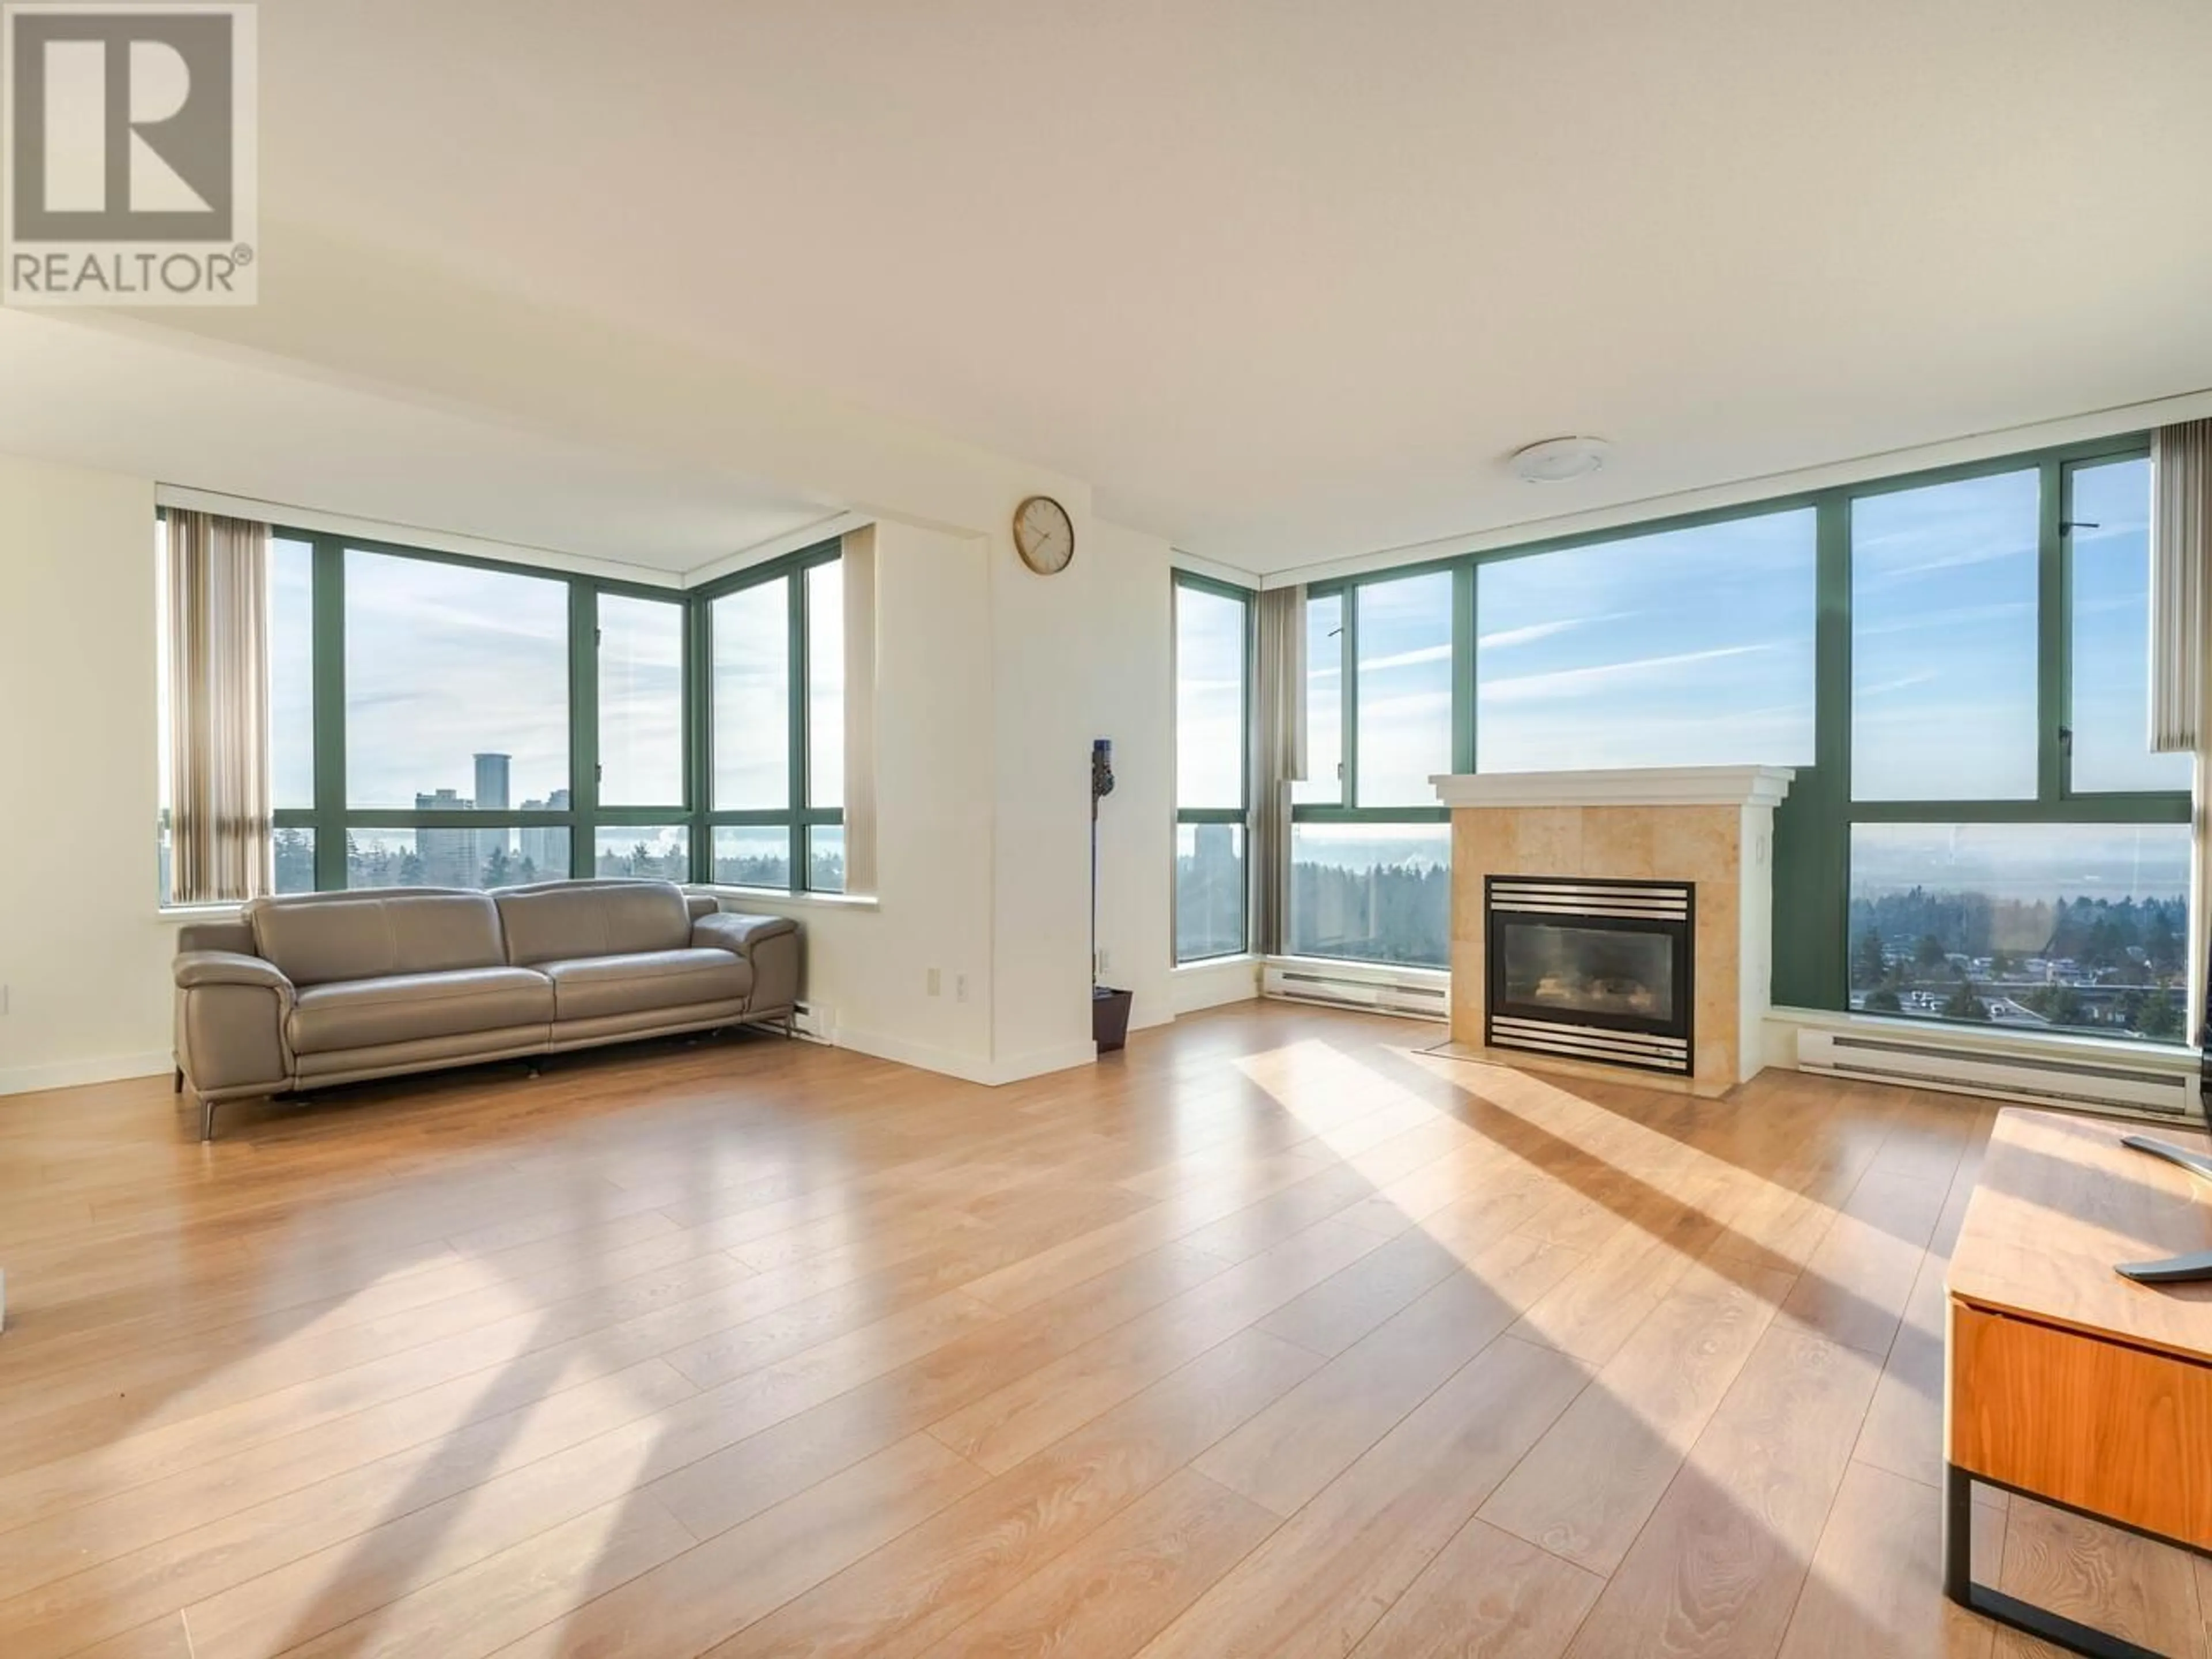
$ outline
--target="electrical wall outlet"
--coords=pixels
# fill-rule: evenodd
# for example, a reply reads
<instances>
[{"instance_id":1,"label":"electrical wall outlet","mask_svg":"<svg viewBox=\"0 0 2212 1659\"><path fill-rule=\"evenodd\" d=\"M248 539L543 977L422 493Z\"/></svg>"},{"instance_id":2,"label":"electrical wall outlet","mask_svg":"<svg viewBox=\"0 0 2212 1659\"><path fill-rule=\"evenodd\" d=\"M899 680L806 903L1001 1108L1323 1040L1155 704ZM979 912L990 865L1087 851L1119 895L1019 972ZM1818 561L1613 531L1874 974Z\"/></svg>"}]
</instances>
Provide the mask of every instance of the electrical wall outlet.
<instances>
[{"instance_id":1,"label":"electrical wall outlet","mask_svg":"<svg viewBox=\"0 0 2212 1659\"><path fill-rule=\"evenodd\" d=\"M926 969L926 994L931 997L939 997L941 994L941 969L934 966Z\"/></svg>"},{"instance_id":2,"label":"electrical wall outlet","mask_svg":"<svg viewBox=\"0 0 2212 1659\"><path fill-rule=\"evenodd\" d=\"M1097 950L1094 977L1103 978L1110 972L1109 953L1105 948L1102 947Z\"/></svg>"},{"instance_id":3,"label":"electrical wall outlet","mask_svg":"<svg viewBox=\"0 0 2212 1659\"><path fill-rule=\"evenodd\" d=\"M963 972L955 975L955 1000L959 1003L967 1003L969 997L969 988L968 977Z\"/></svg>"}]
</instances>

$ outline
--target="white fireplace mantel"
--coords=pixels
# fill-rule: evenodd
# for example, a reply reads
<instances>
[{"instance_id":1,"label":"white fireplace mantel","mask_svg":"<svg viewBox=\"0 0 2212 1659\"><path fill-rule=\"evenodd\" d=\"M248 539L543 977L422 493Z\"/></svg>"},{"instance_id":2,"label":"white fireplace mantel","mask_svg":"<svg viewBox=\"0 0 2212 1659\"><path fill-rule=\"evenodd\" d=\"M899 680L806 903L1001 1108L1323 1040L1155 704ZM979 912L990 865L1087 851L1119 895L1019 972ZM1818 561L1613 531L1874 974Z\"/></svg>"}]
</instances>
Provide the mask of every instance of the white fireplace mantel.
<instances>
[{"instance_id":1,"label":"white fireplace mantel","mask_svg":"<svg viewBox=\"0 0 2212 1659\"><path fill-rule=\"evenodd\" d=\"M1433 775L1431 780L1441 804L1452 808L1536 808L1557 806L1775 806L1785 797L1795 775L1793 769L1771 766L1721 766L1621 769L1590 770Z\"/></svg>"}]
</instances>

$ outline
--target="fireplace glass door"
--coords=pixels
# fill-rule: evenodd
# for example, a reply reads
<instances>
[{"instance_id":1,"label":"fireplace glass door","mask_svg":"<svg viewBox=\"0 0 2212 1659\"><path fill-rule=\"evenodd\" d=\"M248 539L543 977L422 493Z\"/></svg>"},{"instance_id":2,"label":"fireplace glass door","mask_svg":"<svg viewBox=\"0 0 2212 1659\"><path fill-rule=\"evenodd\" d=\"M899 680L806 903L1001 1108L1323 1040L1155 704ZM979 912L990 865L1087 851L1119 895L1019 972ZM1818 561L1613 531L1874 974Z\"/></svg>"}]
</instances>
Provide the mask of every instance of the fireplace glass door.
<instances>
[{"instance_id":1,"label":"fireplace glass door","mask_svg":"<svg viewBox=\"0 0 2212 1659\"><path fill-rule=\"evenodd\" d=\"M1518 918L1500 920L1504 1003L1526 1009L1587 1017L1625 1018L1638 1026L1656 1025L1671 1029L1678 1018L1672 929L1665 925L1615 921L1601 927Z\"/></svg>"},{"instance_id":2,"label":"fireplace glass door","mask_svg":"<svg viewBox=\"0 0 2212 1659\"><path fill-rule=\"evenodd\" d=\"M1492 876L1486 880L1486 1035L1490 1046L1522 1048L1687 1075L1692 1066L1693 890L1688 884Z\"/></svg>"}]
</instances>

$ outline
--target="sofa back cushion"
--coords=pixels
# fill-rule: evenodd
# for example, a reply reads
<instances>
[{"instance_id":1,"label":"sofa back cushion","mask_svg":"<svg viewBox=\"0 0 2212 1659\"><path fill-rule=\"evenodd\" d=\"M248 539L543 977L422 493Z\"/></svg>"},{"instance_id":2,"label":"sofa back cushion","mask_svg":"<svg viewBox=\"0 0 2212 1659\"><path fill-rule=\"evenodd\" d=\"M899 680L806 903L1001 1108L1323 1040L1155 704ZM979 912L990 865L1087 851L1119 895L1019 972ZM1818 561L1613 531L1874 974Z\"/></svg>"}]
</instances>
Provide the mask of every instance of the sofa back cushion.
<instances>
[{"instance_id":1,"label":"sofa back cushion","mask_svg":"<svg viewBox=\"0 0 2212 1659\"><path fill-rule=\"evenodd\" d=\"M541 884L503 890L494 896L504 927L508 962L519 966L593 957L683 949L690 944L690 909L683 890L674 884L647 881L586 881Z\"/></svg>"},{"instance_id":2,"label":"sofa back cushion","mask_svg":"<svg viewBox=\"0 0 2212 1659\"><path fill-rule=\"evenodd\" d=\"M485 894L438 890L397 890L390 892L329 894L252 900L244 910L258 951L299 986L409 974L503 966L505 955L498 910Z\"/></svg>"}]
</instances>

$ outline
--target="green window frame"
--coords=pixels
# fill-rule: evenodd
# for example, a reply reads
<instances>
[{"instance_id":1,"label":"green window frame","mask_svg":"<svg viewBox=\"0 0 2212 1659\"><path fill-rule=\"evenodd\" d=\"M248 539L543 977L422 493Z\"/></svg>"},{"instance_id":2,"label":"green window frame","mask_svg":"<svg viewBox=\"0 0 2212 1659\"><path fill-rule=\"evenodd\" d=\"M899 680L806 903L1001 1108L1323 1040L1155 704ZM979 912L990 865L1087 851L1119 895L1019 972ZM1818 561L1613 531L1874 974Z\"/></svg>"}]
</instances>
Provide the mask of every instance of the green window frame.
<instances>
[{"instance_id":1,"label":"green window frame","mask_svg":"<svg viewBox=\"0 0 2212 1659\"><path fill-rule=\"evenodd\" d=\"M783 889L751 886L751 890L802 892L826 890L812 886L810 830L845 824L843 808L813 805L811 800L808 592L807 572L842 559L842 542L832 539L763 563L691 591L690 665L693 796L698 805L693 838L694 872L700 882L714 881L714 831L720 826L783 830L788 852L788 882ZM712 800L714 760L712 611L714 600L787 578L788 787L785 807L757 810L718 810Z\"/></svg>"},{"instance_id":2,"label":"green window frame","mask_svg":"<svg viewBox=\"0 0 2212 1659\"><path fill-rule=\"evenodd\" d=\"M1801 769L1777 814L1773 998L1777 1005L1842 1011L1849 1007L1849 917L1851 831L1860 824L2185 825L2192 819L2188 790L2115 792L2077 791L2071 777L2072 484L2081 468L2148 456L2148 434L2135 434L1911 473L1832 489L1820 494L1814 764ZM1906 490L2031 469L2038 472L2036 688L2037 788L2034 796L2013 799L1856 800L1851 793L1852 691L1851 514L1854 502Z\"/></svg>"},{"instance_id":3,"label":"green window frame","mask_svg":"<svg viewBox=\"0 0 2212 1659\"><path fill-rule=\"evenodd\" d=\"M1185 954L1181 946L1181 880L1170 884L1170 933L1177 967L1243 956L1250 952L1255 863L1252 803L1254 752L1252 724L1254 714L1253 681L1256 654L1257 597L1249 590L1186 570L1174 572L1172 588L1175 603L1170 617L1171 645L1180 646L1180 605L1184 592L1205 594L1237 604L1243 612L1243 642L1238 728L1241 745L1238 767L1240 804L1224 807L1185 807L1177 798L1175 814L1178 844L1183 827L1233 826L1243 835L1243 894L1241 936L1232 946ZM1180 675L1179 649L1170 649L1170 678L1179 697ZM1172 773L1179 781L1180 723L1178 719L1176 762ZM1179 872L1182 860L1179 845L1175 854Z\"/></svg>"},{"instance_id":4,"label":"green window frame","mask_svg":"<svg viewBox=\"0 0 2212 1659\"><path fill-rule=\"evenodd\" d=\"M1449 822L1449 811L1444 806L1365 806L1358 799L1360 726L1359 710L1364 690L1359 664L1359 589L1442 569L1451 574L1452 705L1449 769L1456 774L1472 771L1474 763L1475 715L1473 645L1474 638L1474 560L1431 562L1315 583L1307 587L1307 601L1335 596L1342 600L1340 641L1340 799L1334 803L1293 803L1291 823L1396 824Z\"/></svg>"},{"instance_id":5,"label":"green window frame","mask_svg":"<svg viewBox=\"0 0 2212 1659\"><path fill-rule=\"evenodd\" d=\"M1342 596L1341 793L1334 803L1293 802L1291 824L1385 825L1449 821L1446 808L1370 807L1358 801L1358 589L1437 569L1452 572L1452 771L1470 774L1477 766L1478 570L1485 565L1809 507L1814 514L1815 564L1814 755L1801 766L1776 818L1773 996L1776 1005L1840 1011L1849 1008L1848 927L1850 833L1857 823L2186 824L2191 820L2189 791L2092 792L2075 788L2065 733L2071 715L2072 481L2081 469L2148 455L2148 434L2135 433L1650 520L1325 580L1308 585L1308 599ZM2031 799L1856 802L1851 793L1851 516L1853 503L1879 495L2033 468L2039 472L2037 654L2038 789Z\"/></svg>"},{"instance_id":6,"label":"green window frame","mask_svg":"<svg viewBox=\"0 0 2212 1659\"><path fill-rule=\"evenodd\" d=\"M684 607L687 596L673 590L278 524L271 526L273 535L312 547L313 759L314 805L276 811L274 827L312 832L317 890L343 890L347 887L349 836L375 831L560 830L567 834L569 855L567 870L543 872L548 878L593 873L599 830L690 823L689 799L644 806L601 807L598 799L599 600L608 593ZM567 591L568 644L565 681L569 765L568 809L532 811L441 811L354 807L348 802L346 706L346 554L349 550L558 582Z\"/></svg>"},{"instance_id":7,"label":"green window frame","mask_svg":"<svg viewBox=\"0 0 2212 1659\"><path fill-rule=\"evenodd\" d=\"M808 890L807 830L844 823L843 811L808 804L806 570L839 560L842 544L833 539L689 592L276 523L271 537L307 544L311 550L313 805L276 809L272 828L312 834L315 890L343 890L347 886L349 837L388 832L558 830L568 837L568 867L542 872L546 878L593 875L601 832L682 827L686 841L683 879L710 883L714 825L770 822L787 829L793 855L787 890ZM346 556L349 550L556 582L566 587L568 647L565 665L570 805L561 810L432 811L355 807L348 800L346 708ZM788 737L792 811L765 813L711 811L712 747L710 604L723 593L791 574L792 714ZM604 805L599 799L599 605L608 596L666 605L680 615L682 798L645 804Z\"/></svg>"},{"instance_id":8,"label":"green window frame","mask_svg":"<svg viewBox=\"0 0 2212 1659\"><path fill-rule=\"evenodd\" d=\"M1340 605L1337 641L1339 670L1338 727L1339 779L1335 801L1292 801L1281 848L1276 850L1289 895L1278 947L1285 955L1360 962L1401 969L1432 969L1449 966L1449 905L1441 919L1443 948L1433 963L1416 955L1388 957L1363 956L1354 949L1329 949L1310 940L1304 931L1312 924L1302 911L1296 852L1301 826L1387 829L1449 825L1450 811L1441 805L1368 805L1360 799L1362 709L1370 692L1361 665L1361 591L1376 586L1425 574L1449 574L1450 724L1446 770L1461 774L1474 769L1475 700L1472 662L1475 582L1473 558L1428 562L1310 584L1307 602L1335 599Z\"/></svg>"}]
</instances>

